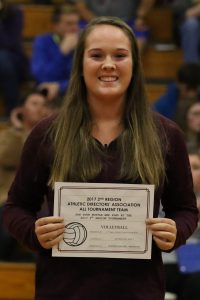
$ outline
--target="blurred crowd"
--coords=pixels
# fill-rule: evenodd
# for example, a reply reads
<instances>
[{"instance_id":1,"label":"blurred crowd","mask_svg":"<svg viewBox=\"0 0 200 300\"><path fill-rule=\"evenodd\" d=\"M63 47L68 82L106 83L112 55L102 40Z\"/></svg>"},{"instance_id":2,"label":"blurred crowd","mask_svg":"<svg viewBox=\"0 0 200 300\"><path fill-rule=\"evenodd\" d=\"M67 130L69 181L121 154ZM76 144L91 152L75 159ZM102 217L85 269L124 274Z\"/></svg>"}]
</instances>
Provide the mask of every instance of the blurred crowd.
<instances>
[{"instance_id":1,"label":"blurred crowd","mask_svg":"<svg viewBox=\"0 0 200 300\"><path fill-rule=\"evenodd\" d=\"M70 0L62 1L67 4L53 5L53 1L39 1L40 4L50 4L55 7L52 14L50 31L35 37L32 43L31 57L28 57L24 50L23 43L24 16L22 7L18 4L9 4L12 2L5 0L0 0L0 96L3 101L5 108L4 115L0 117L9 118L10 112L20 103L22 87L28 82L43 89L47 90L47 100L51 101L57 97L63 96L67 89L69 82L70 72L72 63L73 53L78 40L80 30L93 18L100 15L108 15L117 16L123 19L132 27L138 42L139 50L143 53L150 40L151 34L151 29L148 25L147 18L154 6L159 5L169 6L173 14L173 32L174 42L182 48L184 63L199 63L200 25L199 17L200 15L200 1L185 0L183 1L176 0L172 1L140 0L135 1L125 0L126 1L117 0L113 1L109 0L100 1L100 0Z\"/></svg>"}]
</instances>

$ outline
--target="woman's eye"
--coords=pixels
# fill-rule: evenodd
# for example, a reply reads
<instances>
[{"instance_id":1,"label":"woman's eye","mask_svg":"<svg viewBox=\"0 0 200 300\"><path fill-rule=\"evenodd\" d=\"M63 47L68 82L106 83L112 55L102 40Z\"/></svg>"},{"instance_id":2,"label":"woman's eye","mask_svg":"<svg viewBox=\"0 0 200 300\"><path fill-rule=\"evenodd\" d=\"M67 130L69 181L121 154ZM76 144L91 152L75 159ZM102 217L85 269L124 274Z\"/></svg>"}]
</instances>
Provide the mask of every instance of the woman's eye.
<instances>
[{"instance_id":1,"label":"woman's eye","mask_svg":"<svg viewBox=\"0 0 200 300\"><path fill-rule=\"evenodd\" d=\"M195 171L200 170L200 166L198 165L193 165L192 167L193 168L191 169Z\"/></svg>"},{"instance_id":2,"label":"woman's eye","mask_svg":"<svg viewBox=\"0 0 200 300\"><path fill-rule=\"evenodd\" d=\"M116 57L118 59L122 59L126 57L126 55L124 54L116 54L115 58Z\"/></svg>"},{"instance_id":3,"label":"woman's eye","mask_svg":"<svg viewBox=\"0 0 200 300\"><path fill-rule=\"evenodd\" d=\"M102 55L100 54L93 54L92 53L91 58L98 59L102 58Z\"/></svg>"}]
</instances>

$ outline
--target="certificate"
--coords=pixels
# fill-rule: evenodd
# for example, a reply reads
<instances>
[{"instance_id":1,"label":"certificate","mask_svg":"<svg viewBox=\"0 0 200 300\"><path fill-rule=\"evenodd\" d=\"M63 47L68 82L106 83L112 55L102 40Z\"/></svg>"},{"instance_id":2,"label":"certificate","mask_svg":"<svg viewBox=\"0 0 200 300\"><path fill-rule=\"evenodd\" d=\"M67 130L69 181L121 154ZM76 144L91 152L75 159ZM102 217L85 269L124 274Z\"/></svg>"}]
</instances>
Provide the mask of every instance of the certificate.
<instances>
[{"instance_id":1,"label":"certificate","mask_svg":"<svg viewBox=\"0 0 200 300\"><path fill-rule=\"evenodd\" d=\"M67 257L97 257L135 259L151 259L151 253L152 236L145 223L146 218L151 218L153 215L154 189L154 185L117 184L95 183L77 183L55 182L54 209L54 215L64 217L65 228L62 241L52 249L52 256Z\"/></svg>"}]
</instances>

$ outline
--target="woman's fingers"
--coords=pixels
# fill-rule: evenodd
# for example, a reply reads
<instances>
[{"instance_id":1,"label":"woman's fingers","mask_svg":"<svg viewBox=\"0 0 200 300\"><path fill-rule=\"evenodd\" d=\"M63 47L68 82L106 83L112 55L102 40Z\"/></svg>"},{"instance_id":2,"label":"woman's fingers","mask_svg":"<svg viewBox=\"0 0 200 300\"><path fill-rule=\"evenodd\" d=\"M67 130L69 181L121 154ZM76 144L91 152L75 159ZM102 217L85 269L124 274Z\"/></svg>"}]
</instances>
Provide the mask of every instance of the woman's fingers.
<instances>
[{"instance_id":1,"label":"woman's fingers","mask_svg":"<svg viewBox=\"0 0 200 300\"><path fill-rule=\"evenodd\" d=\"M60 223L64 221L65 220L61 217L51 216L47 217L45 217L39 218L36 222L36 224L40 226L52 223Z\"/></svg>"},{"instance_id":2,"label":"woman's fingers","mask_svg":"<svg viewBox=\"0 0 200 300\"><path fill-rule=\"evenodd\" d=\"M150 218L146 220L146 224L150 225L159 223L168 224L175 225L175 221L171 219L167 218Z\"/></svg>"},{"instance_id":3,"label":"woman's fingers","mask_svg":"<svg viewBox=\"0 0 200 300\"><path fill-rule=\"evenodd\" d=\"M158 238L168 241L173 241L175 237L175 234L170 232L162 231L152 231L152 235L157 237Z\"/></svg>"},{"instance_id":4,"label":"woman's fingers","mask_svg":"<svg viewBox=\"0 0 200 300\"><path fill-rule=\"evenodd\" d=\"M164 240L161 239L156 237L157 236L153 236L153 238L155 242L158 247L159 248L164 251L167 251L173 248L174 244L172 241L168 241Z\"/></svg>"},{"instance_id":5,"label":"woman's fingers","mask_svg":"<svg viewBox=\"0 0 200 300\"><path fill-rule=\"evenodd\" d=\"M45 233L41 235L40 236L40 240L44 242L46 241L53 240L57 238L59 236L64 232L64 228L60 228L62 229L55 230L47 233Z\"/></svg>"},{"instance_id":6,"label":"woman's fingers","mask_svg":"<svg viewBox=\"0 0 200 300\"><path fill-rule=\"evenodd\" d=\"M65 226L63 222L63 218L59 217L44 217L46 218L41 218L36 221L35 224L35 232L39 242L40 242L41 246L45 248L45 249L49 249L53 247L55 245L62 239L64 231Z\"/></svg>"},{"instance_id":7,"label":"woman's fingers","mask_svg":"<svg viewBox=\"0 0 200 300\"><path fill-rule=\"evenodd\" d=\"M64 224L62 223L55 223L51 224L48 224L40 226L37 226L36 224L36 231L40 234L42 234L40 235L44 234L54 231L64 228Z\"/></svg>"},{"instance_id":8,"label":"woman's fingers","mask_svg":"<svg viewBox=\"0 0 200 300\"><path fill-rule=\"evenodd\" d=\"M153 238L157 245L161 250L170 250L174 246L176 239L177 231L176 227L176 223L171 219L165 218L154 218L146 220L147 227L151 230L153 237Z\"/></svg>"},{"instance_id":9,"label":"woman's fingers","mask_svg":"<svg viewBox=\"0 0 200 300\"><path fill-rule=\"evenodd\" d=\"M173 248L176 238L176 234L170 232L160 231L152 231L153 238L157 245L161 250L171 250L169 249Z\"/></svg>"},{"instance_id":10,"label":"woman's fingers","mask_svg":"<svg viewBox=\"0 0 200 300\"><path fill-rule=\"evenodd\" d=\"M45 246L42 246L46 249L50 249L54 246L58 244L62 239L63 238L63 234L62 234L58 236L54 239L45 241L43 244Z\"/></svg>"}]
</instances>

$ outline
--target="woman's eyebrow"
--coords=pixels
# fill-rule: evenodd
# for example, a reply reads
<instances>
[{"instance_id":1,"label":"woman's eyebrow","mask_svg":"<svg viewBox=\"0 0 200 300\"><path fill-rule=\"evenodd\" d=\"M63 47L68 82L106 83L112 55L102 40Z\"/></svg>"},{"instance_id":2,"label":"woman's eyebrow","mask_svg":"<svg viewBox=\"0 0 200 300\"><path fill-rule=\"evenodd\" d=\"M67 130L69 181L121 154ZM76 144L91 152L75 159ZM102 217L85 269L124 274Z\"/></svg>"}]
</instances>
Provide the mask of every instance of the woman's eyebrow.
<instances>
[{"instance_id":1,"label":"woman's eyebrow","mask_svg":"<svg viewBox=\"0 0 200 300\"><path fill-rule=\"evenodd\" d=\"M99 48L92 48L87 50L89 51L87 52L96 51L101 51L103 49Z\"/></svg>"},{"instance_id":2,"label":"woman's eyebrow","mask_svg":"<svg viewBox=\"0 0 200 300\"><path fill-rule=\"evenodd\" d=\"M92 48L87 50L89 51L87 52L94 51L100 51L104 49L98 48ZM115 50L120 51L129 52L129 50L125 48L117 48L113 50Z\"/></svg>"}]
</instances>

